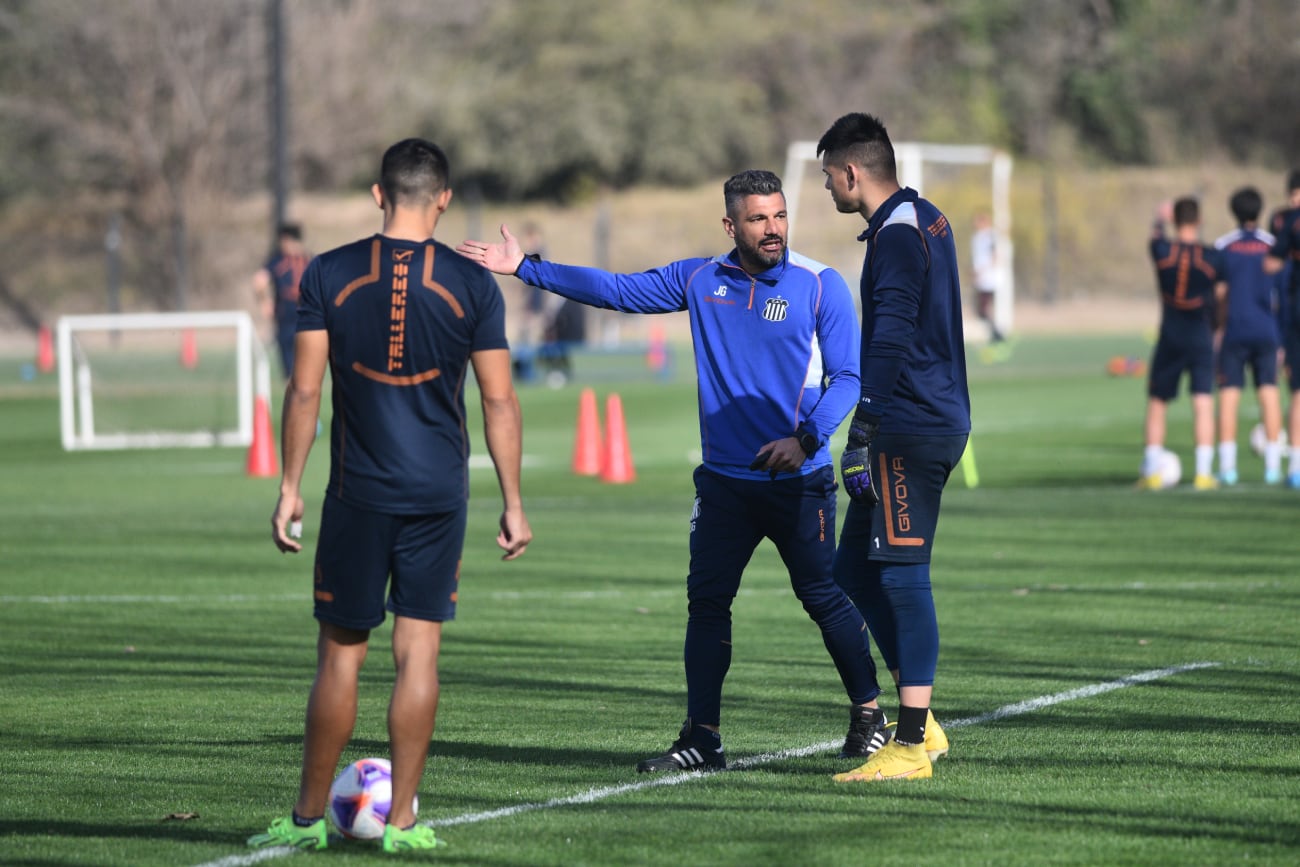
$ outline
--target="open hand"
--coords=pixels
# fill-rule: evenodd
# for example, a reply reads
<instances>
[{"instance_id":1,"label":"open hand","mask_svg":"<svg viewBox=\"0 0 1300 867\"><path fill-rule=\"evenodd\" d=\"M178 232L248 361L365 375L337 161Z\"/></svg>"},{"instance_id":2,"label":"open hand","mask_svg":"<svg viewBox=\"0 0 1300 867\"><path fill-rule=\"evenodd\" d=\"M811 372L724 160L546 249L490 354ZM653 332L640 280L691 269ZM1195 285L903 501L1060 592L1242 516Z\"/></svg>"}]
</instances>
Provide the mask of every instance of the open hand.
<instances>
[{"instance_id":1,"label":"open hand","mask_svg":"<svg viewBox=\"0 0 1300 867\"><path fill-rule=\"evenodd\" d=\"M458 253L476 262L488 270L498 274L509 275L516 273L524 257L522 250L517 240L503 223L499 229L503 240L499 243L490 243L474 240L465 240L456 249Z\"/></svg>"}]
</instances>

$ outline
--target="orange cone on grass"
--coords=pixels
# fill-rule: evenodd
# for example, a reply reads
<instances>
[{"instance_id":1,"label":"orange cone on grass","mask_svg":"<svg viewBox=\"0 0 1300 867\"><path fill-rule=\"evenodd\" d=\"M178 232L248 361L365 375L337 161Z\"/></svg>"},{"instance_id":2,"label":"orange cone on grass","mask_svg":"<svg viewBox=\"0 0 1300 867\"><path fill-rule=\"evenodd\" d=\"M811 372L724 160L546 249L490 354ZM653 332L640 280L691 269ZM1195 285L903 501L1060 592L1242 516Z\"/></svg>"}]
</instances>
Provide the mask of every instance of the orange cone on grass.
<instances>
[{"instance_id":1,"label":"orange cone on grass","mask_svg":"<svg viewBox=\"0 0 1300 867\"><path fill-rule=\"evenodd\" d=\"M186 369L193 369L197 367L199 361L199 357L195 333L193 329L184 329L182 332L180 359L182 366Z\"/></svg>"},{"instance_id":2,"label":"orange cone on grass","mask_svg":"<svg viewBox=\"0 0 1300 867\"><path fill-rule=\"evenodd\" d=\"M583 389L580 394L576 434L572 462L572 469L575 474L585 476L595 476L600 474L602 461L602 446L596 398L593 390L589 387Z\"/></svg>"},{"instance_id":3,"label":"orange cone on grass","mask_svg":"<svg viewBox=\"0 0 1300 867\"><path fill-rule=\"evenodd\" d=\"M55 365L55 353L53 337L51 330L48 326L41 325L38 331L38 340L36 365L39 372L44 373L53 372Z\"/></svg>"},{"instance_id":4,"label":"orange cone on grass","mask_svg":"<svg viewBox=\"0 0 1300 867\"><path fill-rule=\"evenodd\" d=\"M601 481L609 483L633 483L636 477L622 409L621 398L616 394L612 394L607 398L606 411L605 459L601 471Z\"/></svg>"},{"instance_id":5,"label":"orange cone on grass","mask_svg":"<svg viewBox=\"0 0 1300 867\"><path fill-rule=\"evenodd\" d=\"M253 429L253 437L247 455L246 472L249 477L272 477L278 473L275 444L268 402L266 397L259 395L256 399L254 410Z\"/></svg>"}]
</instances>

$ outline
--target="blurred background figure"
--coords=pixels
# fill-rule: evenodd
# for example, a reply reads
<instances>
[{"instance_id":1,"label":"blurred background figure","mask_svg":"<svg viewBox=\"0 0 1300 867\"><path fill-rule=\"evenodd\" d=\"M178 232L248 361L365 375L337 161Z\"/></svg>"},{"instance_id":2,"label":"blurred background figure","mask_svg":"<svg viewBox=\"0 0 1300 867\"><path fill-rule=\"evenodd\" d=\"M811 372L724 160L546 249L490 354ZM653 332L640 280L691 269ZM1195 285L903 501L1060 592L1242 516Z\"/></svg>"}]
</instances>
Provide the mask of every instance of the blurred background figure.
<instances>
[{"instance_id":1,"label":"blurred background figure","mask_svg":"<svg viewBox=\"0 0 1300 867\"><path fill-rule=\"evenodd\" d=\"M999 343L1005 338L996 325L993 315L995 295L997 287L997 244L996 233L989 213L981 211L976 214L973 221L974 231L971 238L970 251L976 295L976 311L979 319L987 325L990 343Z\"/></svg>"},{"instance_id":2,"label":"blurred background figure","mask_svg":"<svg viewBox=\"0 0 1300 867\"><path fill-rule=\"evenodd\" d=\"M253 278L254 289L260 313L265 320L273 323L275 338L281 358L283 375L287 378L292 371L299 291L301 277L312 257L303 243L301 226L294 223L283 223L278 229L275 249L262 268L257 271Z\"/></svg>"}]
</instances>

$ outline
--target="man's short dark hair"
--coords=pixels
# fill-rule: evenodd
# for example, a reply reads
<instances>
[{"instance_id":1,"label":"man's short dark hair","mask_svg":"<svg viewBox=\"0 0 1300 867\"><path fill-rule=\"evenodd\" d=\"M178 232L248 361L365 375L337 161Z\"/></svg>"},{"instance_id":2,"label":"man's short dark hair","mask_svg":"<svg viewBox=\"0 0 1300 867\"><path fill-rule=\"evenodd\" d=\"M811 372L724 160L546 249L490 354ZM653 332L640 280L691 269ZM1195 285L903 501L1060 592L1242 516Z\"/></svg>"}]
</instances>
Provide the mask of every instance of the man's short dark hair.
<instances>
[{"instance_id":1,"label":"man's short dark hair","mask_svg":"<svg viewBox=\"0 0 1300 867\"><path fill-rule=\"evenodd\" d=\"M1237 221L1241 224L1256 222L1263 208L1262 196L1256 188L1248 186L1238 190L1231 195L1229 202L1230 209Z\"/></svg>"},{"instance_id":2,"label":"man's short dark hair","mask_svg":"<svg viewBox=\"0 0 1300 867\"><path fill-rule=\"evenodd\" d=\"M277 233L277 237L282 238L289 238L300 241L302 238L302 229L300 225L296 223L283 223L278 226Z\"/></svg>"},{"instance_id":3,"label":"man's short dark hair","mask_svg":"<svg viewBox=\"0 0 1300 867\"><path fill-rule=\"evenodd\" d=\"M1173 205L1173 222L1175 226L1191 225L1199 222L1199 205L1197 199L1190 197L1184 197L1176 200Z\"/></svg>"},{"instance_id":4,"label":"man's short dark hair","mask_svg":"<svg viewBox=\"0 0 1300 867\"><path fill-rule=\"evenodd\" d=\"M417 138L408 138L391 146L383 155L379 184L386 201L392 205L421 206L428 204L450 185L448 160L441 148L429 141Z\"/></svg>"},{"instance_id":5,"label":"man's short dark hair","mask_svg":"<svg viewBox=\"0 0 1300 867\"><path fill-rule=\"evenodd\" d=\"M773 172L762 170L747 170L732 176L724 183L724 198L727 215L735 214L742 199L755 195L773 195L783 192L781 179Z\"/></svg>"},{"instance_id":6,"label":"man's short dark hair","mask_svg":"<svg viewBox=\"0 0 1300 867\"><path fill-rule=\"evenodd\" d=\"M1300 190L1300 168L1295 168L1288 174L1288 192L1292 192Z\"/></svg>"},{"instance_id":7,"label":"man's short dark hair","mask_svg":"<svg viewBox=\"0 0 1300 867\"><path fill-rule=\"evenodd\" d=\"M875 180L897 182L897 171L894 150L885 126L877 117L865 113L857 112L842 116L824 133L817 145L817 153L830 155L832 159L849 161L861 167Z\"/></svg>"}]
</instances>

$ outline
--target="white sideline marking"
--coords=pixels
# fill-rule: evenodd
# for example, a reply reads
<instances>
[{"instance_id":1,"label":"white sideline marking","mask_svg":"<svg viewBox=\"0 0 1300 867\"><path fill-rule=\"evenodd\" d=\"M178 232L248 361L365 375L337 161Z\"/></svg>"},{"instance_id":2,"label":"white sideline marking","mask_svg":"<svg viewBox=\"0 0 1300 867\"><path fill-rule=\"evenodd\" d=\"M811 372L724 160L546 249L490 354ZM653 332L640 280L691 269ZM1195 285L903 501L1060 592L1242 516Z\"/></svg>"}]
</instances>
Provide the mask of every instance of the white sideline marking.
<instances>
[{"instance_id":1,"label":"white sideline marking","mask_svg":"<svg viewBox=\"0 0 1300 867\"><path fill-rule=\"evenodd\" d=\"M154 603L160 604L298 602L310 598L304 593L279 594L163 595L0 595L0 604L131 604ZM1201 581L1160 584L1138 581L1113 584L1097 583L1039 583L1024 585L1020 590L1040 593L1078 591L1146 591L1231 589L1235 591L1275 589L1283 585L1278 581L1232 582ZM638 599L682 596L681 587L669 587L631 591L617 588L565 591L528 590L524 591L500 590L478 594L484 599L495 601L524 601L532 599L565 600ZM790 595L788 587L783 585L763 588L739 588L738 596Z\"/></svg>"},{"instance_id":2,"label":"white sideline marking","mask_svg":"<svg viewBox=\"0 0 1300 867\"><path fill-rule=\"evenodd\" d=\"M968 727L1030 713L1047 707L1173 676L1189 671L1220 666L1219 662L1188 663L1134 674L1115 680L1083 687L1004 706L983 715L944 722L945 729ZM660 786L674 785L708 779L714 775L705 773L680 773L651 777L643 781L593 789L575 795L422 822L428 827L446 827L511 817L528 812L559 807L592 803L624 794ZM730 762L728 771L755 767L790 758L804 757L838 748L843 741L838 740L746 757ZM195 867L243 867L283 855L297 854L298 850L288 847L278 847L246 854L236 855L200 864Z\"/></svg>"}]
</instances>

